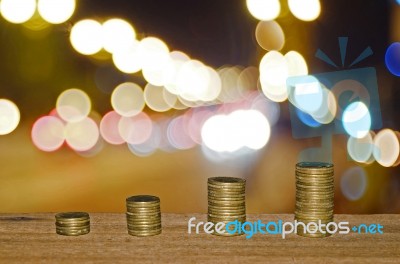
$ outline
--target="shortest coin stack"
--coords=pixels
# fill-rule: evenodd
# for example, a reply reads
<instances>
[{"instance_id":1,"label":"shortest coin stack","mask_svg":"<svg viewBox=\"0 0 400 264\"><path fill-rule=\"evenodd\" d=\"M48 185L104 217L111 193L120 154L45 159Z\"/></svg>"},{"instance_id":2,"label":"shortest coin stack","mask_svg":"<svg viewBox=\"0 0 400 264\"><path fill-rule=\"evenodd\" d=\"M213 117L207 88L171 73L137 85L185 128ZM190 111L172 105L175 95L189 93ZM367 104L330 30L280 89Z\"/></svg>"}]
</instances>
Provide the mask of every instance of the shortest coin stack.
<instances>
[{"instance_id":1,"label":"shortest coin stack","mask_svg":"<svg viewBox=\"0 0 400 264\"><path fill-rule=\"evenodd\" d=\"M56 233L60 235L71 236L77 236L87 234L90 232L90 218L88 213L84 212L66 212L64 213L59 213L55 215L56 223L55 221L56 229Z\"/></svg>"},{"instance_id":2,"label":"shortest coin stack","mask_svg":"<svg viewBox=\"0 0 400 264\"><path fill-rule=\"evenodd\" d=\"M129 234L135 236L150 236L157 235L161 233L161 223L160 200L158 197L149 195L138 195L136 196L131 196L126 199L127 210L126 214L128 231Z\"/></svg>"},{"instance_id":3,"label":"shortest coin stack","mask_svg":"<svg viewBox=\"0 0 400 264\"><path fill-rule=\"evenodd\" d=\"M246 222L245 190L245 180L240 178L228 177L212 177L208 179L208 221L216 224L219 222L228 223L233 221ZM228 236L239 235L239 233L232 234L228 233L220 234L214 232L211 234Z\"/></svg>"}]
</instances>

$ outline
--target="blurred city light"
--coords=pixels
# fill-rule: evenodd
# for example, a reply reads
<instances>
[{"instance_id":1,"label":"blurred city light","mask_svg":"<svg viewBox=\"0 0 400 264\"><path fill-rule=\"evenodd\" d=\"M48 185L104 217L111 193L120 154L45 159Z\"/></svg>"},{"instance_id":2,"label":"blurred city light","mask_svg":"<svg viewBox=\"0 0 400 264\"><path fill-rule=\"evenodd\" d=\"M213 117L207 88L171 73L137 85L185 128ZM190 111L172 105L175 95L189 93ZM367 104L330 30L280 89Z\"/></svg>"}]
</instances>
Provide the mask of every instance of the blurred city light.
<instances>
[{"instance_id":1,"label":"blurred city light","mask_svg":"<svg viewBox=\"0 0 400 264\"><path fill-rule=\"evenodd\" d=\"M304 58L299 52L293 50L288 52L284 55L287 64L289 77L290 76L298 76L307 75L308 73L308 68L307 63Z\"/></svg>"},{"instance_id":2,"label":"blurred city light","mask_svg":"<svg viewBox=\"0 0 400 264\"><path fill-rule=\"evenodd\" d=\"M43 19L49 23L54 24L58 24L63 23L69 19L73 14L75 10L76 2L75 0L38 0L38 11L40 15Z\"/></svg>"},{"instance_id":3,"label":"blurred city light","mask_svg":"<svg viewBox=\"0 0 400 264\"><path fill-rule=\"evenodd\" d=\"M320 1L318 0L288 0L288 2L289 8L293 15L297 18L304 21L312 21L318 18L321 12L321 8Z\"/></svg>"},{"instance_id":4,"label":"blurred city light","mask_svg":"<svg viewBox=\"0 0 400 264\"><path fill-rule=\"evenodd\" d=\"M375 137L373 142L374 144L373 155L376 161L381 165L385 167L390 167L396 165L399 158L400 145L399 140L399 134L394 131L390 129L383 129L377 133Z\"/></svg>"},{"instance_id":5,"label":"blurred city light","mask_svg":"<svg viewBox=\"0 0 400 264\"><path fill-rule=\"evenodd\" d=\"M387 49L385 56L385 60L386 66L391 73L396 76L400 76L400 43L398 42L394 42L396 43L392 43Z\"/></svg>"},{"instance_id":6,"label":"blurred city light","mask_svg":"<svg viewBox=\"0 0 400 264\"><path fill-rule=\"evenodd\" d=\"M132 45L123 49L117 50L113 53L112 59L115 66L118 69L122 72L130 74L133 73L140 71L142 67L141 60L142 59L138 49L139 43L138 41L135 42L131 44Z\"/></svg>"},{"instance_id":7,"label":"blurred city light","mask_svg":"<svg viewBox=\"0 0 400 264\"><path fill-rule=\"evenodd\" d=\"M70 41L74 49L78 52L84 55L91 55L95 54L100 51L103 47L103 29L102 25L98 22L94 20L89 19L85 19L80 21L73 25L70 35Z\"/></svg>"},{"instance_id":8,"label":"blurred city light","mask_svg":"<svg viewBox=\"0 0 400 264\"><path fill-rule=\"evenodd\" d=\"M149 83L145 86L144 93L144 99L145 101L147 106L151 109L158 112L165 112L171 109L171 104L170 104L165 100L164 91L164 87L156 86ZM175 103L173 102L169 102L173 104ZM176 101L176 97L175 95L175 99Z\"/></svg>"},{"instance_id":9,"label":"blurred city light","mask_svg":"<svg viewBox=\"0 0 400 264\"><path fill-rule=\"evenodd\" d=\"M186 116L178 116L170 121L168 125L167 132L167 137L171 145L175 148L179 150L184 150L192 148L196 146L196 142L191 138L189 133L188 128L187 120L185 120Z\"/></svg>"},{"instance_id":10,"label":"blurred city light","mask_svg":"<svg viewBox=\"0 0 400 264\"><path fill-rule=\"evenodd\" d=\"M65 127L63 122L58 118L54 116L45 116L38 119L34 124L32 128L31 134L32 140L35 146L39 149L43 151L49 152L54 151L60 148L63 144L65 140L65 135L64 131Z\"/></svg>"},{"instance_id":11,"label":"blurred city light","mask_svg":"<svg viewBox=\"0 0 400 264\"><path fill-rule=\"evenodd\" d=\"M273 50L280 51L283 47L285 43L285 36L283 30L279 24L275 21L259 21L256 28L255 33L256 40L259 46L265 50L269 51Z\"/></svg>"},{"instance_id":12,"label":"blurred city light","mask_svg":"<svg viewBox=\"0 0 400 264\"><path fill-rule=\"evenodd\" d=\"M91 110L91 101L88 95L82 90L73 88L66 90L59 95L57 99L56 105L56 109L59 116L64 120L68 122L77 122L81 121L87 117Z\"/></svg>"},{"instance_id":13,"label":"blurred city light","mask_svg":"<svg viewBox=\"0 0 400 264\"><path fill-rule=\"evenodd\" d=\"M2 17L8 21L8 22L16 24L20 24L25 22L29 20L34 14L36 10L36 0L2 0L0 3L0 10Z\"/></svg>"},{"instance_id":14,"label":"blurred city light","mask_svg":"<svg viewBox=\"0 0 400 264\"><path fill-rule=\"evenodd\" d=\"M171 66L167 68L166 72L168 77L165 80L164 86L170 93L175 94L179 94L179 91L177 85L177 80L179 71L182 65L186 62L190 60L190 57L184 53L180 51L173 51L169 54Z\"/></svg>"},{"instance_id":15,"label":"blurred city light","mask_svg":"<svg viewBox=\"0 0 400 264\"><path fill-rule=\"evenodd\" d=\"M113 145L119 145L125 143L125 140L121 137L118 129L118 125L121 118L119 114L114 111L111 111L104 115L100 123L100 133L103 139L107 142Z\"/></svg>"},{"instance_id":16,"label":"blurred city light","mask_svg":"<svg viewBox=\"0 0 400 264\"><path fill-rule=\"evenodd\" d=\"M114 110L120 115L126 117L130 117L139 114L143 109L145 105L145 102L142 88L135 83L130 82L126 82L121 84L116 87L112 93L111 98L111 104Z\"/></svg>"},{"instance_id":17,"label":"blurred city light","mask_svg":"<svg viewBox=\"0 0 400 264\"><path fill-rule=\"evenodd\" d=\"M270 136L270 126L266 117L256 110L237 110L228 115L215 115L209 118L204 124L201 131L202 140L205 145L210 149L217 152L234 152L244 147L247 147L254 150L260 149L266 145Z\"/></svg>"},{"instance_id":18,"label":"blurred city light","mask_svg":"<svg viewBox=\"0 0 400 264\"><path fill-rule=\"evenodd\" d=\"M371 133L368 133L367 135L361 138L349 137L348 141L347 142L347 150L350 157L355 161L361 163L369 163L371 159L373 152L374 147L373 138Z\"/></svg>"},{"instance_id":19,"label":"blurred city light","mask_svg":"<svg viewBox=\"0 0 400 264\"><path fill-rule=\"evenodd\" d=\"M308 68L306 62L299 52L292 51L288 52L285 56L277 51L271 51L266 53L261 60L259 68L260 72L260 81L262 90L266 97L273 101L277 102L281 102L285 101L288 97L288 93L287 88L286 81L288 77L300 75L308 75Z\"/></svg>"},{"instance_id":20,"label":"blurred city light","mask_svg":"<svg viewBox=\"0 0 400 264\"><path fill-rule=\"evenodd\" d=\"M153 123L149 116L145 112L141 112L134 116L128 117L123 116L120 120L118 124L118 129L121 136L125 141L126 143L131 144L139 144L143 143L151 137L152 131Z\"/></svg>"},{"instance_id":21,"label":"blurred city light","mask_svg":"<svg viewBox=\"0 0 400 264\"><path fill-rule=\"evenodd\" d=\"M367 178L365 170L361 167L356 166L350 168L345 171L341 177L340 182L341 190L343 194L348 200L352 201L359 200L365 193L368 185Z\"/></svg>"},{"instance_id":22,"label":"blurred city light","mask_svg":"<svg viewBox=\"0 0 400 264\"><path fill-rule=\"evenodd\" d=\"M127 49L133 45L136 41L136 32L130 23L122 19L116 18L105 21L102 26L103 28L103 48L110 53L114 53L114 52Z\"/></svg>"},{"instance_id":23,"label":"blurred city light","mask_svg":"<svg viewBox=\"0 0 400 264\"><path fill-rule=\"evenodd\" d=\"M5 135L10 133L16 129L20 121L20 112L16 104L11 101L7 99L0 99L0 135Z\"/></svg>"},{"instance_id":24,"label":"blurred city light","mask_svg":"<svg viewBox=\"0 0 400 264\"><path fill-rule=\"evenodd\" d=\"M354 102L347 106L343 113L342 121L345 131L351 136L357 138L362 138L366 136L371 128L371 116L369 111L366 105L362 102Z\"/></svg>"},{"instance_id":25,"label":"blurred city light","mask_svg":"<svg viewBox=\"0 0 400 264\"><path fill-rule=\"evenodd\" d=\"M150 137L148 139L141 143L137 144L129 144L128 142L128 147L131 152L135 155L141 157L146 157L152 155L155 151L156 153L157 149L161 147L162 134L163 132L160 127L157 123L153 122L153 125Z\"/></svg>"},{"instance_id":26,"label":"blurred city light","mask_svg":"<svg viewBox=\"0 0 400 264\"><path fill-rule=\"evenodd\" d=\"M279 0L246 0L246 2L248 10L252 16L259 20L272 20L278 17L280 13L281 7Z\"/></svg>"},{"instance_id":27,"label":"blurred city light","mask_svg":"<svg viewBox=\"0 0 400 264\"><path fill-rule=\"evenodd\" d=\"M65 129L65 136L66 142L73 150L78 151L87 151L93 148L96 144L98 142L100 133L97 124L90 118L87 117L77 122L71 122L66 124Z\"/></svg>"},{"instance_id":28,"label":"blurred city light","mask_svg":"<svg viewBox=\"0 0 400 264\"><path fill-rule=\"evenodd\" d=\"M189 60L182 65L179 70L176 81L177 85L177 89L180 97L186 100L191 101L211 101L215 99L219 95L220 89L220 82L218 82L218 77L215 76L215 72L211 70L207 67L201 62L196 60ZM210 80L216 80L211 78L214 76L217 78L216 82L216 86L210 89Z\"/></svg>"}]
</instances>

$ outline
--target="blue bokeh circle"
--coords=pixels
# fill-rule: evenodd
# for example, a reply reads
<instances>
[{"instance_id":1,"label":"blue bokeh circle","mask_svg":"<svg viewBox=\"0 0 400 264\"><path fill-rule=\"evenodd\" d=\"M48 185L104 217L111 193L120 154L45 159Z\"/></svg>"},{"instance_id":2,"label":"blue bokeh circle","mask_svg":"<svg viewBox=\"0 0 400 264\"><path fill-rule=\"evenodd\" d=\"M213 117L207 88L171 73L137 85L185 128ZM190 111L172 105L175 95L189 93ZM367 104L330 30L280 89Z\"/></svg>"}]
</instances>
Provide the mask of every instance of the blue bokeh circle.
<instances>
[{"instance_id":1,"label":"blue bokeh circle","mask_svg":"<svg viewBox=\"0 0 400 264\"><path fill-rule=\"evenodd\" d=\"M391 73L396 76L400 76L400 43L398 42L394 42L396 43L392 43L388 48L385 55L385 62L386 66Z\"/></svg>"}]
</instances>

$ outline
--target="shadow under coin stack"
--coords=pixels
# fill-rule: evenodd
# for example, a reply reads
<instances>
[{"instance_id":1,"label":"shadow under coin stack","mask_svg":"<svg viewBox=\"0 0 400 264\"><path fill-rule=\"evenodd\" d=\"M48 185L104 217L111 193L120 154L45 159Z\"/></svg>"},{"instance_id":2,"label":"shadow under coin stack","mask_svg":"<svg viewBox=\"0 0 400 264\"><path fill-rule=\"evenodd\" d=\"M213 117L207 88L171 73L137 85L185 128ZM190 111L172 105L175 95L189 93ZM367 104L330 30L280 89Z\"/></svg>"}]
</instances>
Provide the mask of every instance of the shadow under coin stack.
<instances>
[{"instance_id":1,"label":"shadow under coin stack","mask_svg":"<svg viewBox=\"0 0 400 264\"><path fill-rule=\"evenodd\" d=\"M129 234L135 236L150 236L157 235L161 233L161 223L160 200L158 197L149 195L139 195L135 196L127 197L126 202L127 210L126 215L128 231Z\"/></svg>"},{"instance_id":2,"label":"shadow under coin stack","mask_svg":"<svg viewBox=\"0 0 400 264\"><path fill-rule=\"evenodd\" d=\"M208 179L208 221L216 224L219 222L227 223L233 221L246 222L245 189L245 180L240 178L228 177L213 177ZM220 234L214 232L212 234L229 236L238 235L240 233L231 234L227 232Z\"/></svg>"},{"instance_id":3,"label":"shadow under coin stack","mask_svg":"<svg viewBox=\"0 0 400 264\"><path fill-rule=\"evenodd\" d=\"M77 236L87 234L90 232L90 218L88 213L82 212L66 212L64 213L59 213L55 215L56 223L55 222L56 228L56 233L60 235L71 236Z\"/></svg>"},{"instance_id":4,"label":"shadow under coin stack","mask_svg":"<svg viewBox=\"0 0 400 264\"><path fill-rule=\"evenodd\" d=\"M321 227L322 233L318 229L319 221L325 225L333 221L334 199L334 168L332 164L319 162L301 162L296 165L296 195L295 218L298 222L302 222L306 225L312 222L317 224L310 224L308 231L312 232L304 232L304 228L302 225L298 225L297 234L302 236L319 238L332 235L328 232L326 232L326 227Z\"/></svg>"}]
</instances>

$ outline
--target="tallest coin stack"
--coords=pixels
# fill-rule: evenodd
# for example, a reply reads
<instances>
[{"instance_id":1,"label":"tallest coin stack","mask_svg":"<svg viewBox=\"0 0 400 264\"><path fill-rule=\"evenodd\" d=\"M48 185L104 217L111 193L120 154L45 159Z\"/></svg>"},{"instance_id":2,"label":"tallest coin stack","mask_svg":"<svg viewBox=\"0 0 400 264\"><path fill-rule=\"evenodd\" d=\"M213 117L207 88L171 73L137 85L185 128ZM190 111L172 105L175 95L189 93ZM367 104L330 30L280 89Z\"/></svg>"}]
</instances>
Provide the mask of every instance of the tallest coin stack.
<instances>
[{"instance_id":1,"label":"tallest coin stack","mask_svg":"<svg viewBox=\"0 0 400 264\"><path fill-rule=\"evenodd\" d=\"M316 226L321 220L321 224L325 225L333 221L334 197L334 168L332 164L319 162L301 162L296 165L296 195L295 216L295 220L303 223L306 225L312 222L315 224L310 224L310 227L306 233L304 227L299 224L297 231L298 235L309 237L325 237L331 235L324 227L319 230Z\"/></svg>"}]
</instances>

